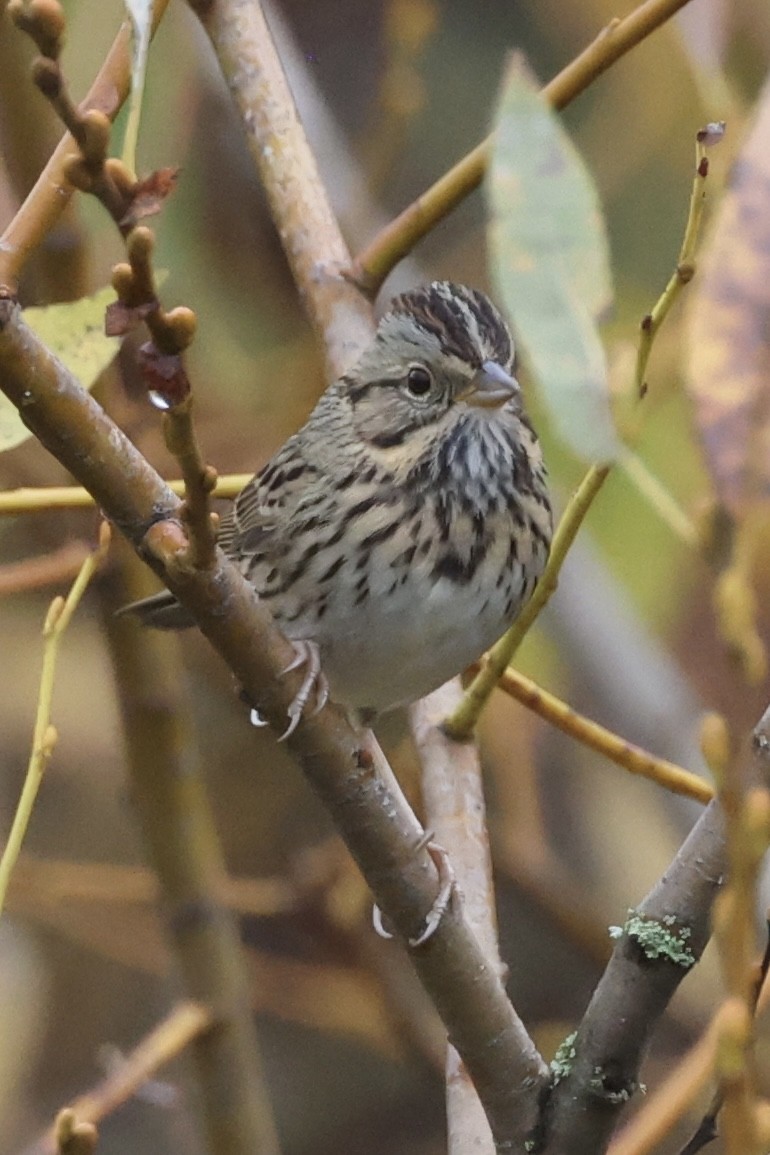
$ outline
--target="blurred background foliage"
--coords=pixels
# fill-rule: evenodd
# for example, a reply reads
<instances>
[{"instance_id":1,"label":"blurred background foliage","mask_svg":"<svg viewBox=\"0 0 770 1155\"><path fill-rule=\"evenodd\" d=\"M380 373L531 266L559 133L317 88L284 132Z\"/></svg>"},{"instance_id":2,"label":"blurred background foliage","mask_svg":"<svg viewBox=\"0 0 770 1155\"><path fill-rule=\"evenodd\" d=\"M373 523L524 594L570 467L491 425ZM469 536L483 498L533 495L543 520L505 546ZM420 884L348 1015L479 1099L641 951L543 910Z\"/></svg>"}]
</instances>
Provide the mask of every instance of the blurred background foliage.
<instances>
[{"instance_id":1,"label":"blurred background foliage","mask_svg":"<svg viewBox=\"0 0 770 1155\"><path fill-rule=\"evenodd\" d=\"M181 639L183 681L231 874L253 981L253 1001L285 1152L439 1152L444 1148L440 1031L397 947L372 937L368 896L296 768L270 736L249 727L226 672L192 632ZM41 793L0 936L0 1147L20 1152L62 1104L89 1085L163 1015L178 992L125 779L121 735L105 621L114 599L108 572L92 591L65 641L53 715L62 736ZM139 156L141 170L180 165L180 182L157 225L164 303L195 308L200 332L188 359L206 457L223 473L257 469L303 420L323 386L321 367L208 43L184 3L172 5L152 47ZM488 132L508 49L519 48L542 81L561 69L611 17L631 11L630 0L484 0L480 5L451 0L290 0L271 9L321 165L353 250ZM610 948L605 925L620 922L664 869L692 819L693 809L580 749L498 694L482 726L503 950L514 1002L548 1057L581 1013ZM767 703L767 685L749 686L717 637L711 601L715 574L618 472L606 483L566 569L559 592L520 656L525 671L587 713L658 753L700 770L696 727L703 708L722 710L739 738ZM611 240L617 303L605 330L610 360L625 390L632 374L628 345L676 263L690 195L695 133L707 120L727 119L729 136L713 155L709 192L712 219L770 61L770 7L762 0L694 0L682 15L626 57L565 112L564 119L598 185ZM655 345L636 448L651 470L694 519L710 500L709 483L685 390L687 302L673 314ZM2 601L0 812L9 823L27 756L40 662L39 635L49 592L9 596ZM42 100L23 77L32 49L3 15L0 19L0 214L5 225L59 136ZM117 235L96 206L80 198L25 271L21 297L35 305L84 295L104 285L121 253ZM201 1150L186 1064L181 1062L102 1126L102 1149L120 1155ZM383 293L438 275L487 288L484 198L477 193L449 217L391 277ZM122 18L118 2L69 0L65 67L76 95L85 91ZM708 956L675 999L644 1077L652 1084L704 1023L720 992L714 959ZM128 348L98 385L100 399L160 469L170 474L156 412L139 396ZM0 565L95 536L94 513L31 514L0 523ZM30 441L0 458L0 485L62 484L61 468ZM532 402L560 504L582 472L552 436L536 398ZM385 719L380 734L415 802L419 793L403 718ZM760 607L770 585L766 531L753 565ZM770 1066L764 1064L762 1093L770 1094Z\"/></svg>"}]
</instances>

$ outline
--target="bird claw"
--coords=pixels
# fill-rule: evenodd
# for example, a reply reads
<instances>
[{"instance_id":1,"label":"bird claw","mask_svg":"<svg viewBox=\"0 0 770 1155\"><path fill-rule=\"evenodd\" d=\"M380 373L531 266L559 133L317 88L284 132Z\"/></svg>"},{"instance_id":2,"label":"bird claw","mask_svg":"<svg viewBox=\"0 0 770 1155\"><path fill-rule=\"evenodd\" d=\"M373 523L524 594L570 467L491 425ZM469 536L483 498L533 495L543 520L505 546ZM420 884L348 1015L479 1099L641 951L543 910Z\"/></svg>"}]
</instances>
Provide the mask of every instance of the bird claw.
<instances>
[{"instance_id":1,"label":"bird claw","mask_svg":"<svg viewBox=\"0 0 770 1155\"><path fill-rule=\"evenodd\" d=\"M427 943L437 930L457 891L456 877L447 853L441 845L433 840L433 835L429 831L419 842L415 852L426 849L433 861L438 874L439 890L432 906L425 918L424 925L419 934L406 940L408 945L413 950ZM372 913L373 926L376 933L384 939L393 939L393 935L384 925L382 913L375 903Z\"/></svg>"},{"instance_id":2,"label":"bird claw","mask_svg":"<svg viewBox=\"0 0 770 1155\"><path fill-rule=\"evenodd\" d=\"M439 843L431 840L425 844L425 848L431 857L437 870L439 885L439 890L431 908L426 917L422 931L415 937L408 939L408 946L413 949L423 946L435 933L450 906L457 889L456 876L446 851Z\"/></svg>"},{"instance_id":3,"label":"bird claw","mask_svg":"<svg viewBox=\"0 0 770 1155\"><path fill-rule=\"evenodd\" d=\"M293 660L281 673L281 677L303 667L307 667L302 683L288 709L289 725L277 741L282 742L287 740L297 728L312 694L315 693L315 702L309 716L314 717L322 710L329 698L329 688L327 680L321 669L320 652L316 643L302 640L291 642L295 652Z\"/></svg>"}]
</instances>

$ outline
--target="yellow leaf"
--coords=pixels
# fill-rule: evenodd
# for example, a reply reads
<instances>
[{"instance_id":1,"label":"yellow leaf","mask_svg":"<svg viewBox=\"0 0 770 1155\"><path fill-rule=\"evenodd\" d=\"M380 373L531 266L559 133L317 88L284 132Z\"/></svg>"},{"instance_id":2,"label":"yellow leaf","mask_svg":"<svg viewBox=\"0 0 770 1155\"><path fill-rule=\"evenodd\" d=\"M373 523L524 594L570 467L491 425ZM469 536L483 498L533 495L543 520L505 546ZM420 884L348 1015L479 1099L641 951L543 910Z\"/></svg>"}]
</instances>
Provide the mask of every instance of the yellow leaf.
<instances>
[{"instance_id":1,"label":"yellow leaf","mask_svg":"<svg viewBox=\"0 0 770 1155\"><path fill-rule=\"evenodd\" d=\"M104 334L104 318L106 305L116 297L112 287L107 287L92 296L70 302L42 307L31 307L23 311L25 320L56 357L77 377L84 388L90 389L118 351L120 340ZM30 436L16 409L4 395L0 394L0 452L13 448Z\"/></svg>"}]
</instances>

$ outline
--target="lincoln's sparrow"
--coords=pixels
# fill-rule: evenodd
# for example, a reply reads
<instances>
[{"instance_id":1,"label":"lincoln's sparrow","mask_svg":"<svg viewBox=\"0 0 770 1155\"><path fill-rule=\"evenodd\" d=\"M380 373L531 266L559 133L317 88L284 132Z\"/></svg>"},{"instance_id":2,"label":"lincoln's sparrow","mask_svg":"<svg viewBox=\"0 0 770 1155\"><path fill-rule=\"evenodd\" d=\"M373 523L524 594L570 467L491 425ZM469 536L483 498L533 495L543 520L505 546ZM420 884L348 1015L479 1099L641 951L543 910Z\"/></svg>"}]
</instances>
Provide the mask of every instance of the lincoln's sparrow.
<instances>
[{"instance_id":1,"label":"lincoln's sparrow","mask_svg":"<svg viewBox=\"0 0 770 1155\"><path fill-rule=\"evenodd\" d=\"M296 666L307 665L305 682L289 713L292 730L314 690L320 706L328 689L335 700L367 717L425 695L480 656L517 615L543 569L551 539L552 517L539 442L524 411L518 383L511 375L513 343L505 322L485 295L459 285L440 282L397 296L357 364L326 390L308 421L240 493L220 529L220 545L253 585L297 650ZM192 624L170 594L163 593L132 606L149 625L175 627Z\"/></svg>"}]
</instances>

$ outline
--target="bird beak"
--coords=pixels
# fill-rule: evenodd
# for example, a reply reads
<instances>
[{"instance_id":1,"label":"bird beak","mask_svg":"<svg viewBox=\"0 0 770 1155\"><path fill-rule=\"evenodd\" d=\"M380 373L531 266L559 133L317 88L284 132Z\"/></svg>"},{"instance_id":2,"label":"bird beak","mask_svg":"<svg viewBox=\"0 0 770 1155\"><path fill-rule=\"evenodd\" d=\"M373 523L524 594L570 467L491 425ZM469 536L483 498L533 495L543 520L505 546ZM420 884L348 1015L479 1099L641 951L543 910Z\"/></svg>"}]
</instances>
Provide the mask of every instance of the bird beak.
<instances>
[{"instance_id":1,"label":"bird beak","mask_svg":"<svg viewBox=\"0 0 770 1155\"><path fill-rule=\"evenodd\" d=\"M504 370L501 366L492 361L485 361L474 375L465 391L458 396L469 405L485 408L495 408L501 406L519 393L520 389L518 381Z\"/></svg>"}]
</instances>

